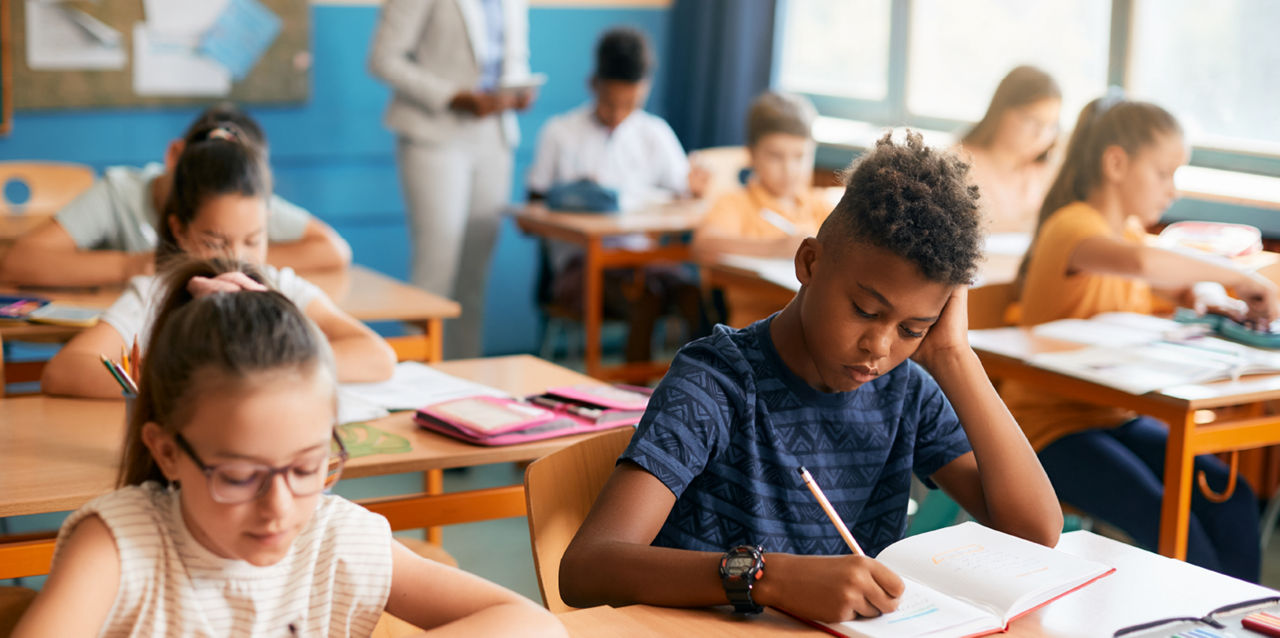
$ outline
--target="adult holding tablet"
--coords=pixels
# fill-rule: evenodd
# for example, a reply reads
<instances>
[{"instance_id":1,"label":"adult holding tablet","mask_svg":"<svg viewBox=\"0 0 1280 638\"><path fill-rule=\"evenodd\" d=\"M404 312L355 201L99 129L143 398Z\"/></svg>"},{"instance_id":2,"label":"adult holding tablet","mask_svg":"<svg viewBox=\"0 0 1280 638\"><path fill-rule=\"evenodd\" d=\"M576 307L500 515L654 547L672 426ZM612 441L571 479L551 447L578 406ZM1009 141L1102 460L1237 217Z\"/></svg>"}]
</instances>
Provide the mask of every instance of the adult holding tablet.
<instances>
[{"instance_id":1,"label":"adult holding tablet","mask_svg":"<svg viewBox=\"0 0 1280 638\"><path fill-rule=\"evenodd\" d=\"M501 211L509 201L513 168L513 151L519 135L514 111L529 107L535 95L539 77L529 74L527 8L526 0L388 0L383 6L368 62L371 73L393 87L393 98L383 121L397 136L397 159L406 203L413 250L411 272L413 283L433 293L456 299L462 305L462 320L451 320L445 331L445 358L473 357L481 355L483 305L489 262Z\"/></svg>"}]
</instances>

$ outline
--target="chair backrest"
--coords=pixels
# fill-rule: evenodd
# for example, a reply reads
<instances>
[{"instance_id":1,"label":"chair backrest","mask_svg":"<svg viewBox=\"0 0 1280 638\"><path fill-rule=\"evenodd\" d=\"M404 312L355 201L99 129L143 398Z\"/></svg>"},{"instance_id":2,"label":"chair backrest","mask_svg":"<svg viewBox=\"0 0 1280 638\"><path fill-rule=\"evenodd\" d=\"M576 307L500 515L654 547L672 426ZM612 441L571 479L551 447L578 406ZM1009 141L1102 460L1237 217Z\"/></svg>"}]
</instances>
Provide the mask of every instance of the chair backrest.
<instances>
[{"instance_id":1,"label":"chair backrest","mask_svg":"<svg viewBox=\"0 0 1280 638\"><path fill-rule=\"evenodd\" d=\"M1010 326L1007 316L1009 307L1017 301L1017 292L1016 285L1012 282L999 284L993 284L970 288L968 295L968 311L969 329L984 329Z\"/></svg>"},{"instance_id":2,"label":"chair backrest","mask_svg":"<svg viewBox=\"0 0 1280 638\"><path fill-rule=\"evenodd\" d=\"M746 146L724 146L697 150L691 154L696 162L707 169L712 174L704 197L712 198L719 193L742 186L741 172L749 167L749 155Z\"/></svg>"},{"instance_id":3,"label":"chair backrest","mask_svg":"<svg viewBox=\"0 0 1280 638\"><path fill-rule=\"evenodd\" d=\"M527 468L524 481L529 529L535 568L545 606L555 614L573 609L564 603L559 594L559 573L561 558L611 473L618 457L630 441L634 428L626 427L612 430L577 443L536 460Z\"/></svg>"},{"instance_id":4,"label":"chair backrest","mask_svg":"<svg viewBox=\"0 0 1280 638\"><path fill-rule=\"evenodd\" d=\"M0 214L17 214L46 215L53 214L91 186L94 180L94 172L91 166L75 163L32 161L0 161ZM26 186L30 196L23 201L10 201L11 182L17 182Z\"/></svg>"}]
</instances>

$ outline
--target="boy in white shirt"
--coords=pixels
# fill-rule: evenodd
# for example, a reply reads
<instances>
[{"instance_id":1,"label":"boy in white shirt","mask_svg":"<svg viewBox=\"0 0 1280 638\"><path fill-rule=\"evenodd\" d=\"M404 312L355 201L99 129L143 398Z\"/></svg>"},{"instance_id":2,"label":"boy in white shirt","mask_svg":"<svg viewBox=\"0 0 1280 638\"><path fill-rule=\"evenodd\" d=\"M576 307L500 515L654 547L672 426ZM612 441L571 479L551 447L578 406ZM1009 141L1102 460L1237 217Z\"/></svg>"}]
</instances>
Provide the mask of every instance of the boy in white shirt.
<instances>
[{"instance_id":1,"label":"boy in white shirt","mask_svg":"<svg viewBox=\"0 0 1280 638\"><path fill-rule=\"evenodd\" d=\"M614 28L604 34L596 47L596 68L589 81L595 100L549 120L540 133L535 159L528 172L526 183L531 200L543 199L554 186L587 180L616 191L620 210L633 210L687 196L699 196L705 188L710 174L699 168L692 169L676 136L664 119L642 110L649 91L654 58L644 35L633 28ZM655 266L647 267L638 302L629 304L622 287L632 281L632 270L609 270L605 277L605 313L610 316L626 316L631 324L625 354L627 361L649 360L652 328L663 311L674 305L690 327L691 338L705 333L708 327L701 311L700 292L688 273L680 266ZM550 241L547 246L553 274L551 288L553 298L568 307L581 308L583 279L581 250ZM619 238L612 246L637 249L647 248L648 239L639 235Z\"/></svg>"}]
</instances>

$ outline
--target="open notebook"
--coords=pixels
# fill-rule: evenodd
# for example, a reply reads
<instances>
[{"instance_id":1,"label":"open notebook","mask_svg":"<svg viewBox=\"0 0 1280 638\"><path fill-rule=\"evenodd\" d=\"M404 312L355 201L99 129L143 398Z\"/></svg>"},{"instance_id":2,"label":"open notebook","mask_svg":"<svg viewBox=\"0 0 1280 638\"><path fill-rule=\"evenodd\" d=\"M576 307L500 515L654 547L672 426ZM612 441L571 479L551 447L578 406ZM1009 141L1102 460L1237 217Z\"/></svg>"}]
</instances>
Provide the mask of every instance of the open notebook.
<instances>
[{"instance_id":1,"label":"open notebook","mask_svg":"<svg viewBox=\"0 0 1280 638\"><path fill-rule=\"evenodd\" d=\"M1168 387L1237 378L1242 375L1280 372L1280 352L1256 348L1210 336L1203 336L1205 327L1129 313L1104 313L1089 319L1066 319L1042 324L1032 329L1033 335L1085 344L1089 347L1074 350L1040 353L1027 360L1035 366L1111 387L1133 394L1141 394Z\"/></svg>"},{"instance_id":2,"label":"open notebook","mask_svg":"<svg viewBox=\"0 0 1280 638\"><path fill-rule=\"evenodd\" d=\"M905 638L918 636L945 637L979 636L1004 631L1013 619L1115 571L1108 566L1052 549L970 522L913 536L891 545L876 558L902 577L906 587L897 610L879 617L822 625L829 632L840 636Z\"/></svg>"}]
</instances>

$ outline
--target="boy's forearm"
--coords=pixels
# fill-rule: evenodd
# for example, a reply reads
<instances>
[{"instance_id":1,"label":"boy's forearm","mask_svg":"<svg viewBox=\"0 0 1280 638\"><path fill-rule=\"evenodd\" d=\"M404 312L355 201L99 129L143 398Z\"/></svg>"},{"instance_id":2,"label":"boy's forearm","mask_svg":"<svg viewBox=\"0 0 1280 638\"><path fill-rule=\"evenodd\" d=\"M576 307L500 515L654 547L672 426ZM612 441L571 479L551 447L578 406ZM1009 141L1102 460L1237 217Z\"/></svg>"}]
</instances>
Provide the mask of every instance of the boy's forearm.
<instances>
[{"instance_id":1,"label":"boy's forearm","mask_svg":"<svg viewBox=\"0 0 1280 638\"><path fill-rule=\"evenodd\" d=\"M990 382L976 354L970 348L933 362L929 369L955 410L974 452L988 523L1001 530L1050 545L1055 544L1062 525L1061 509L1051 483L1030 444Z\"/></svg>"},{"instance_id":2,"label":"boy's forearm","mask_svg":"<svg viewBox=\"0 0 1280 638\"><path fill-rule=\"evenodd\" d=\"M721 553L682 550L621 542L599 542L586 547L571 548L564 556L560 572L560 595L570 606L585 607L607 604L616 606L636 603L672 607L701 607L726 604L727 600L717 571Z\"/></svg>"}]
</instances>

